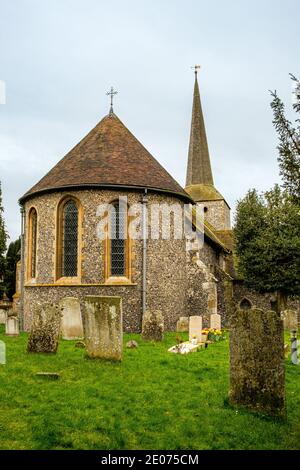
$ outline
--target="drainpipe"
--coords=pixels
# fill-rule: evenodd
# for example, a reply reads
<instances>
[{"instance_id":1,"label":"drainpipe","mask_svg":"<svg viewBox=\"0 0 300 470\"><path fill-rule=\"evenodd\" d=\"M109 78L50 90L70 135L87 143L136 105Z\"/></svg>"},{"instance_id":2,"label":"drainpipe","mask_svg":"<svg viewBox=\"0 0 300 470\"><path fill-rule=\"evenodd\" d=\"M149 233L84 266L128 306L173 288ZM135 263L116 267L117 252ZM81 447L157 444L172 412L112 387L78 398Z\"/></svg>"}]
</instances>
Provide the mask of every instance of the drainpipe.
<instances>
[{"instance_id":1,"label":"drainpipe","mask_svg":"<svg viewBox=\"0 0 300 470\"><path fill-rule=\"evenodd\" d=\"M148 205L148 195L146 187L142 198L143 210L143 220L142 224L143 240L143 257L142 264L143 262L142 273L142 312L144 317L147 307L147 251L148 223L147 219L148 211L147 203Z\"/></svg>"},{"instance_id":2,"label":"drainpipe","mask_svg":"<svg viewBox=\"0 0 300 470\"><path fill-rule=\"evenodd\" d=\"M23 206L22 206L20 210L21 214L21 280L20 285L21 283L20 302L20 330L24 332L24 291L25 269L25 210Z\"/></svg>"}]
</instances>

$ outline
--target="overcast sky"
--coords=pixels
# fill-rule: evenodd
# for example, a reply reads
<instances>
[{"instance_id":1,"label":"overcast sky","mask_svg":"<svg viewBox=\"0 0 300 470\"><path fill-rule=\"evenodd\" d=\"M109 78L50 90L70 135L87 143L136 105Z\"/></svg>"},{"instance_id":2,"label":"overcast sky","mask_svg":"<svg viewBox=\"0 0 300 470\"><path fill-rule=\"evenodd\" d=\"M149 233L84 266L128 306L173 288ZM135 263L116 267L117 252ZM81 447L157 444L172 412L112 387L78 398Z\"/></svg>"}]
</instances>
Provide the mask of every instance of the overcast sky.
<instances>
[{"instance_id":1,"label":"overcast sky","mask_svg":"<svg viewBox=\"0 0 300 470\"><path fill-rule=\"evenodd\" d=\"M112 84L119 92L115 100L115 113L166 169L184 186L185 180L194 77L190 67L196 63L202 65L199 80L215 183L233 209L237 199L242 197L249 188L267 189L279 180L277 164L276 135L272 126L269 90L276 88L290 109L292 101L290 72L300 76L300 4L298 0L131 0L0 0L0 79L6 82L7 105L0 105L0 180L2 184L6 223L12 240L20 234L18 198L34 184L109 111L109 101L105 94Z\"/></svg>"}]
</instances>

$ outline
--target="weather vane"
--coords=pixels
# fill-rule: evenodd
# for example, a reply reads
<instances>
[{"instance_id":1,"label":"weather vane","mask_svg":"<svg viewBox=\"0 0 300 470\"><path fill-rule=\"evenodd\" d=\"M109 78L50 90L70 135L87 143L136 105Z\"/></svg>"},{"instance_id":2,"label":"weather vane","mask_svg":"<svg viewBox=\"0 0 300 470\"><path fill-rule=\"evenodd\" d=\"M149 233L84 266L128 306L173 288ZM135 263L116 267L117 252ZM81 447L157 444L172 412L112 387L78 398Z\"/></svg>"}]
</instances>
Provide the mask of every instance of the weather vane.
<instances>
[{"instance_id":1,"label":"weather vane","mask_svg":"<svg viewBox=\"0 0 300 470\"><path fill-rule=\"evenodd\" d=\"M110 91L106 93L106 95L111 97L111 103L109 115L113 114L113 101L114 95L118 94L118 92L113 90L115 89L112 86Z\"/></svg>"},{"instance_id":2,"label":"weather vane","mask_svg":"<svg viewBox=\"0 0 300 470\"><path fill-rule=\"evenodd\" d=\"M193 69L196 76L197 76L197 74L201 67L201 65L194 65L196 66L192 66L191 69Z\"/></svg>"}]
</instances>

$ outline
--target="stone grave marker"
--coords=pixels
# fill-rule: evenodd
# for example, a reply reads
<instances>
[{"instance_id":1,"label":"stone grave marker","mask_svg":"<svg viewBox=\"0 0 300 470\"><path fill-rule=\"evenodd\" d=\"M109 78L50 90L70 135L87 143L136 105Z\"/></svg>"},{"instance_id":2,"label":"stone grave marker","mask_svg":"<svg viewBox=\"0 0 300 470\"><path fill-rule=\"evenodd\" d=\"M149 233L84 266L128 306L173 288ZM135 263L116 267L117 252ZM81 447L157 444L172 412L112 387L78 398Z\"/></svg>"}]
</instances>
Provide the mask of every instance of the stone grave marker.
<instances>
[{"instance_id":1,"label":"stone grave marker","mask_svg":"<svg viewBox=\"0 0 300 470\"><path fill-rule=\"evenodd\" d=\"M155 310L153 311L146 311L143 317L142 326L142 336L144 340L163 341L164 325L164 319L161 310Z\"/></svg>"},{"instance_id":2,"label":"stone grave marker","mask_svg":"<svg viewBox=\"0 0 300 470\"><path fill-rule=\"evenodd\" d=\"M294 310L286 310L281 313L281 314L284 324L284 329L291 331L293 331L298 330L298 312Z\"/></svg>"},{"instance_id":3,"label":"stone grave marker","mask_svg":"<svg viewBox=\"0 0 300 470\"><path fill-rule=\"evenodd\" d=\"M197 343L201 343L202 341L202 316L192 316L190 317L189 318L189 341L192 342L192 340L196 338L197 339Z\"/></svg>"},{"instance_id":4,"label":"stone grave marker","mask_svg":"<svg viewBox=\"0 0 300 470\"><path fill-rule=\"evenodd\" d=\"M221 330L221 315L217 314L212 314L210 317L210 328L218 330Z\"/></svg>"},{"instance_id":5,"label":"stone grave marker","mask_svg":"<svg viewBox=\"0 0 300 470\"><path fill-rule=\"evenodd\" d=\"M38 307L34 313L31 329L28 341L27 350L28 352L39 353L56 353L57 351L60 333L61 315L61 308L56 305L46 304Z\"/></svg>"},{"instance_id":6,"label":"stone grave marker","mask_svg":"<svg viewBox=\"0 0 300 470\"><path fill-rule=\"evenodd\" d=\"M2 341L0 341L0 365L5 365L6 363L6 344Z\"/></svg>"},{"instance_id":7,"label":"stone grave marker","mask_svg":"<svg viewBox=\"0 0 300 470\"><path fill-rule=\"evenodd\" d=\"M4 324L4 325L6 324L6 320L7 316L6 310L2 309L0 309L0 324Z\"/></svg>"},{"instance_id":8,"label":"stone grave marker","mask_svg":"<svg viewBox=\"0 0 300 470\"><path fill-rule=\"evenodd\" d=\"M78 299L74 297L67 297L62 299L59 304L62 308L61 331L62 338L66 340L75 340L82 339L84 335L83 332L83 326L80 305L80 303Z\"/></svg>"},{"instance_id":9,"label":"stone grave marker","mask_svg":"<svg viewBox=\"0 0 300 470\"><path fill-rule=\"evenodd\" d=\"M18 317L17 312L11 311L8 312L5 327L5 334L8 336L18 336L19 334L19 321Z\"/></svg>"},{"instance_id":10,"label":"stone grave marker","mask_svg":"<svg viewBox=\"0 0 300 470\"><path fill-rule=\"evenodd\" d=\"M265 414L275 415L285 417L285 388L284 357L284 346L283 323L275 311L265 311L254 308L245 310L237 310L233 313L230 324L230 404L244 406Z\"/></svg>"},{"instance_id":11,"label":"stone grave marker","mask_svg":"<svg viewBox=\"0 0 300 470\"><path fill-rule=\"evenodd\" d=\"M188 332L189 330L189 317L180 317L178 321L177 320L177 324L176 331L179 332Z\"/></svg>"},{"instance_id":12,"label":"stone grave marker","mask_svg":"<svg viewBox=\"0 0 300 470\"><path fill-rule=\"evenodd\" d=\"M87 296L85 299L83 320L84 324L85 340L87 355L92 358L99 358L115 360L122 360L123 338L122 315L122 300L120 297L98 296Z\"/></svg>"}]
</instances>

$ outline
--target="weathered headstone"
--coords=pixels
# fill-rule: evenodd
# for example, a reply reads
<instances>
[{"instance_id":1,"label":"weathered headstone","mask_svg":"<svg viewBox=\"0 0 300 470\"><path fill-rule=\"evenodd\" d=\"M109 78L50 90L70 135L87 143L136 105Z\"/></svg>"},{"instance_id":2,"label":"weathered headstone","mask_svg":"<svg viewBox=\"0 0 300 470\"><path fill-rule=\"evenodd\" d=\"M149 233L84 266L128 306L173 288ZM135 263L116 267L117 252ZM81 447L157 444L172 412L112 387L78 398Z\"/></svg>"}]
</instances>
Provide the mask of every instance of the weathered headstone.
<instances>
[{"instance_id":1,"label":"weathered headstone","mask_svg":"<svg viewBox=\"0 0 300 470\"><path fill-rule=\"evenodd\" d=\"M161 310L155 310L153 311L146 311L143 317L142 326L142 336L144 340L163 341L164 325L164 319Z\"/></svg>"},{"instance_id":2,"label":"weathered headstone","mask_svg":"<svg viewBox=\"0 0 300 470\"><path fill-rule=\"evenodd\" d=\"M7 311L3 309L0 309L0 324L5 324L6 322L7 315Z\"/></svg>"},{"instance_id":3,"label":"weathered headstone","mask_svg":"<svg viewBox=\"0 0 300 470\"><path fill-rule=\"evenodd\" d=\"M283 323L275 311L265 311L254 308L245 310L236 310L231 319L230 326L230 404L244 406L263 413L281 416L285 416L285 395L284 382L285 378L284 367L284 346Z\"/></svg>"},{"instance_id":4,"label":"weathered headstone","mask_svg":"<svg viewBox=\"0 0 300 470\"><path fill-rule=\"evenodd\" d=\"M62 308L61 331L62 338L66 340L74 340L83 338L83 326L80 305L80 303L78 299L74 297L67 297L62 299L59 304Z\"/></svg>"},{"instance_id":5,"label":"weathered headstone","mask_svg":"<svg viewBox=\"0 0 300 470\"><path fill-rule=\"evenodd\" d=\"M193 316L189 317L189 340L191 343L193 339L197 339L197 343L201 343L203 338L202 337L202 317L200 316Z\"/></svg>"},{"instance_id":6,"label":"weathered headstone","mask_svg":"<svg viewBox=\"0 0 300 470\"><path fill-rule=\"evenodd\" d=\"M16 312L10 312L7 317L6 321L5 330L5 334L8 336L18 336L19 334L19 320Z\"/></svg>"},{"instance_id":7,"label":"weathered headstone","mask_svg":"<svg viewBox=\"0 0 300 470\"><path fill-rule=\"evenodd\" d=\"M87 296L85 299L83 320L84 324L85 339L87 355L92 358L99 358L115 360L122 360L123 341L122 316L122 299L118 297Z\"/></svg>"},{"instance_id":8,"label":"weathered headstone","mask_svg":"<svg viewBox=\"0 0 300 470\"><path fill-rule=\"evenodd\" d=\"M298 345L297 336L297 332L295 329L293 332L292 330L291 341L291 358L292 364L297 365L299 364L298 353Z\"/></svg>"},{"instance_id":9,"label":"weathered headstone","mask_svg":"<svg viewBox=\"0 0 300 470\"><path fill-rule=\"evenodd\" d=\"M2 341L0 341L0 363L1 365L5 365L6 363L6 344Z\"/></svg>"},{"instance_id":10,"label":"weathered headstone","mask_svg":"<svg viewBox=\"0 0 300 470\"><path fill-rule=\"evenodd\" d=\"M177 320L177 324L176 331L179 332L188 332L189 330L189 317L180 317L178 321Z\"/></svg>"},{"instance_id":11,"label":"weathered headstone","mask_svg":"<svg viewBox=\"0 0 300 470\"><path fill-rule=\"evenodd\" d=\"M286 310L281 313L281 314L284 324L284 329L291 331L298 330L298 312L294 310Z\"/></svg>"},{"instance_id":12,"label":"weathered headstone","mask_svg":"<svg viewBox=\"0 0 300 470\"><path fill-rule=\"evenodd\" d=\"M217 314L212 314L210 317L210 328L218 330L221 330L221 315Z\"/></svg>"},{"instance_id":13,"label":"weathered headstone","mask_svg":"<svg viewBox=\"0 0 300 470\"><path fill-rule=\"evenodd\" d=\"M34 314L28 342L27 351L37 353L56 353L58 346L60 332L61 316L61 308L56 305L51 305L47 305L39 306Z\"/></svg>"}]
</instances>

